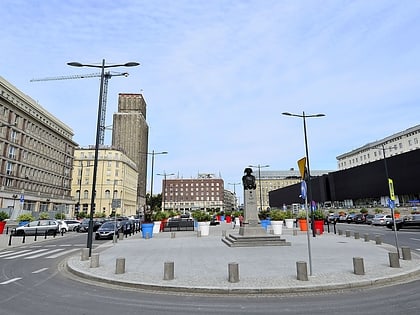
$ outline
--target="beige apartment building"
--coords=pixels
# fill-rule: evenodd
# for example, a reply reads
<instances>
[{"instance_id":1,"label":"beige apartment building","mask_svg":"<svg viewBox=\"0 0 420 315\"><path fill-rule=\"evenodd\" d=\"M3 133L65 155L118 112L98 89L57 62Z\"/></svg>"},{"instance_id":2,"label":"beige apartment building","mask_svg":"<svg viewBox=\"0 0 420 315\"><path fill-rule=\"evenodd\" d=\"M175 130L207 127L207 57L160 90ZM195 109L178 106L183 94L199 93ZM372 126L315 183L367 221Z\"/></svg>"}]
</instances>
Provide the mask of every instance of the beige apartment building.
<instances>
[{"instance_id":1,"label":"beige apartment building","mask_svg":"<svg viewBox=\"0 0 420 315\"><path fill-rule=\"evenodd\" d=\"M361 147L340 155L336 157L338 165L338 170L343 170L365 164L386 158L404 153L414 150L420 149L420 124L387 137L386 138L369 143Z\"/></svg>"},{"instance_id":2,"label":"beige apartment building","mask_svg":"<svg viewBox=\"0 0 420 315\"><path fill-rule=\"evenodd\" d=\"M0 76L0 208L8 210L13 220L22 212L59 211L71 217L74 202L71 193L72 172L74 149L77 145L72 139L74 134L71 128L66 125L43 108L34 100L20 91L6 80Z\"/></svg>"},{"instance_id":3,"label":"beige apartment building","mask_svg":"<svg viewBox=\"0 0 420 315\"><path fill-rule=\"evenodd\" d=\"M138 169L136 164L121 151L109 146L101 146L99 150L97 169L95 206L95 212L99 212L104 213L108 218L114 210L119 215L129 216L136 215L138 207L137 204ZM74 156L73 179L71 187L76 202L79 206L79 211L90 213L92 193L93 170L95 151L95 146L87 148L76 148Z\"/></svg>"},{"instance_id":4,"label":"beige apartment building","mask_svg":"<svg viewBox=\"0 0 420 315\"><path fill-rule=\"evenodd\" d=\"M224 210L224 182L222 178L217 178L211 174L199 174L197 178L185 179L186 178L166 179L162 179L162 208L167 210L184 211L192 211L200 209L204 209L208 210L212 209L220 211Z\"/></svg>"}]
</instances>

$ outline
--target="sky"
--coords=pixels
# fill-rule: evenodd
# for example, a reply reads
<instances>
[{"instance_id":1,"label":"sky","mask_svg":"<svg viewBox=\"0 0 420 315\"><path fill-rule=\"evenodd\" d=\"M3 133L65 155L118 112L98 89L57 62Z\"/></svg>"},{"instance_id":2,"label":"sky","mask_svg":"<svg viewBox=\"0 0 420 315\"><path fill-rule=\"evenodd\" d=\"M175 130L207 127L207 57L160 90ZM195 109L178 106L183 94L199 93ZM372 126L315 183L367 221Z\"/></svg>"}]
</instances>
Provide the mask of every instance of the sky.
<instances>
[{"instance_id":1,"label":"sky","mask_svg":"<svg viewBox=\"0 0 420 315\"><path fill-rule=\"evenodd\" d=\"M106 125L111 125L119 93L142 93L146 101L149 130L149 151L167 151L168 155L155 155L153 192L160 192L162 178L157 173L175 174L175 178L196 178L198 173L210 173L223 178L227 189L233 190L235 184L240 183L247 165L270 165L260 170L286 170L297 167L297 160L306 155L302 118L281 115L285 111L299 115L325 114L324 117L305 119L311 170L337 170L337 156L372 142L419 124L420 94L420 1L355 0L124 0L2 0L0 15L0 75L72 129L75 142L84 147L95 143L100 78L30 82L30 79L99 73L101 69L69 67L67 63L73 61L88 64L122 64L132 61L141 63L140 67L111 69L116 73L129 72L129 77L115 76L109 80ZM105 144L111 145L111 131L106 131ZM149 158L148 186L151 179Z\"/></svg>"}]
</instances>

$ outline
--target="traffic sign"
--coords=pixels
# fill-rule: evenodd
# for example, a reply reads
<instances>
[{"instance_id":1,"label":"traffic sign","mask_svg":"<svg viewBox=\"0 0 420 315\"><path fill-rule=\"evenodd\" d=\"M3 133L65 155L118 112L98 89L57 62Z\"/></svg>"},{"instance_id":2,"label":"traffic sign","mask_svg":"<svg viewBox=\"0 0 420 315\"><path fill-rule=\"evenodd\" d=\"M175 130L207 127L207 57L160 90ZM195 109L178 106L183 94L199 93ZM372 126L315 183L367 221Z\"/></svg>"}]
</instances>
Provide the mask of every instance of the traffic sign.
<instances>
[{"instance_id":1,"label":"traffic sign","mask_svg":"<svg viewBox=\"0 0 420 315\"><path fill-rule=\"evenodd\" d=\"M394 201L395 199L394 188L393 184L393 180L390 178L388 178L389 191L390 195L390 199Z\"/></svg>"},{"instance_id":2,"label":"traffic sign","mask_svg":"<svg viewBox=\"0 0 420 315\"><path fill-rule=\"evenodd\" d=\"M297 161L297 162L301 176L302 179L305 179L306 175L306 157L304 157Z\"/></svg>"},{"instance_id":3,"label":"traffic sign","mask_svg":"<svg viewBox=\"0 0 420 315\"><path fill-rule=\"evenodd\" d=\"M303 199L307 198L306 197L307 191L307 186L305 181L302 181L301 184L301 196L299 196Z\"/></svg>"}]
</instances>

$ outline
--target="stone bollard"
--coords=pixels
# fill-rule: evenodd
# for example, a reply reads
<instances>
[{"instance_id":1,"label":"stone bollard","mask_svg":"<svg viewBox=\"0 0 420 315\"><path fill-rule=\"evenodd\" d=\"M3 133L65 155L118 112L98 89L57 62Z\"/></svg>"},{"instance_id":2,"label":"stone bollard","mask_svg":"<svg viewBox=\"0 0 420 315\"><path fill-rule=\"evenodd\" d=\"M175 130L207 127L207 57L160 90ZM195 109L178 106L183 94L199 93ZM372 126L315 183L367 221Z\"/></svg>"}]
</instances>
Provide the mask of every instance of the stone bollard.
<instances>
[{"instance_id":1,"label":"stone bollard","mask_svg":"<svg viewBox=\"0 0 420 315\"><path fill-rule=\"evenodd\" d=\"M85 261L89 260L89 248L82 248L81 253L81 261Z\"/></svg>"},{"instance_id":2,"label":"stone bollard","mask_svg":"<svg viewBox=\"0 0 420 315\"><path fill-rule=\"evenodd\" d=\"M412 259L411 255L411 251L410 247L403 246L401 247L403 260L410 260Z\"/></svg>"},{"instance_id":3,"label":"stone bollard","mask_svg":"<svg viewBox=\"0 0 420 315\"><path fill-rule=\"evenodd\" d=\"M226 237L226 230L222 230L222 237Z\"/></svg>"},{"instance_id":4,"label":"stone bollard","mask_svg":"<svg viewBox=\"0 0 420 315\"><path fill-rule=\"evenodd\" d=\"M125 272L125 258L124 258L121 257L116 259L116 265L115 274L124 274Z\"/></svg>"},{"instance_id":5,"label":"stone bollard","mask_svg":"<svg viewBox=\"0 0 420 315\"><path fill-rule=\"evenodd\" d=\"M305 261L298 261L297 263L296 261L297 271L297 280L306 281L308 281L307 264Z\"/></svg>"},{"instance_id":6,"label":"stone bollard","mask_svg":"<svg viewBox=\"0 0 420 315\"><path fill-rule=\"evenodd\" d=\"M364 234L364 240L365 242L369 242L370 240L369 234Z\"/></svg>"},{"instance_id":7,"label":"stone bollard","mask_svg":"<svg viewBox=\"0 0 420 315\"><path fill-rule=\"evenodd\" d=\"M345 233L346 237L350 237L351 235L351 231L350 230L346 230Z\"/></svg>"},{"instance_id":8,"label":"stone bollard","mask_svg":"<svg viewBox=\"0 0 420 315\"><path fill-rule=\"evenodd\" d=\"M400 268L399 258L398 253L390 252L389 253L388 252L389 256L390 267L393 268Z\"/></svg>"},{"instance_id":9,"label":"stone bollard","mask_svg":"<svg viewBox=\"0 0 420 315\"><path fill-rule=\"evenodd\" d=\"M239 267L238 263L234 262L228 264L228 281L232 283L236 283L239 282Z\"/></svg>"},{"instance_id":10,"label":"stone bollard","mask_svg":"<svg viewBox=\"0 0 420 315\"><path fill-rule=\"evenodd\" d=\"M90 266L90 268L95 268L99 267L99 253L95 253L91 255Z\"/></svg>"},{"instance_id":11,"label":"stone bollard","mask_svg":"<svg viewBox=\"0 0 420 315\"><path fill-rule=\"evenodd\" d=\"M118 235L114 234L113 237L113 243L117 243L118 241Z\"/></svg>"},{"instance_id":12,"label":"stone bollard","mask_svg":"<svg viewBox=\"0 0 420 315\"><path fill-rule=\"evenodd\" d=\"M201 237L201 231L197 231L197 237Z\"/></svg>"},{"instance_id":13,"label":"stone bollard","mask_svg":"<svg viewBox=\"0 0 420 315\"><path fill-rule=\"evenodd\" d=\"M297 236L298 235L298 231L295 229L293 229L293 236Z\"/></svg>"},{"instance_id":14,"label":"stone bollard","mask_svg":"<svg viewBox=\"0 0 420 315\"><path fill-rule=\"evenodd\" d=\"M376 235L375 237L376 245L381 245L382 243L382 239L381 235Z\"/></svg>"},{"instance_id":15,"label":"stone bollard","mask_svg":"<svg viewBox=\"0 0 420 315\"><path fill-rule=\"evenodd\" d=\"M364 267L364 263L363 258L359 257L353 257L353 262L354 274L359 275L364 275L365 273Z\"/></svg>"},{"instance_id":16,"label":"stone bollard","mask_svg":"<svg viewBox=\"0 0 420 315\"><path fill-rule=\"evenodd\" d=\"M163 280L173 280L174 278L174 262L170 261L171 262L164 262L164 275Z\"/></svg>"},{"instance_id":17,"label":"stone bollard","mask_svg":"<svg viewBox=\"0 0 420 315\"><path fill-rule=\"evenodd\" d=\"M175 232L171 232L171 238L175 238L176 237L176 233Z\"/></svg>"},{"instance_id":18,"label":"stone bollard","mask_svg":"<svg viewBox=\"0 0 420 315\"><path fill-rule=\"evenodd\" d=\"M359 239L360 237L360 236L359 232L354 232L354 237L355 239Z\"/></svg>"},{"instance_id":19,"label":"stone bollard","mask_svg":"<svg viewBox=\"0 0 420 315\"><path fill-rule=\"evenodd\" d=\"M343 231L339 229L338 232L339 235L343 235Z\"/></svg>"},{"instance_id":20,"label":"stone bollard","mask_svg":"<svg viewBox=\"0 0 420 315\"><path fill-rule=\"evenodd\" d=\"M119 233L119 236L118 237L120 241L123 240L124 236L123 233Z\"/></svg>"}]
</instances>

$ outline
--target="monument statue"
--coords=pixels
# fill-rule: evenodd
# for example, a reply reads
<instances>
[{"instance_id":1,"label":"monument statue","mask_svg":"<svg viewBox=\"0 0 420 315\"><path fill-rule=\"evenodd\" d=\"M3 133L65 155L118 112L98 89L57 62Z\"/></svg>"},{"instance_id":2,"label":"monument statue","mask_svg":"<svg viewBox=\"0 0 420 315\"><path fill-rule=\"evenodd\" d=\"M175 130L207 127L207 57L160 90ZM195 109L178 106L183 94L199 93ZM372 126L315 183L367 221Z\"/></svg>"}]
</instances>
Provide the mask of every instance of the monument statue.
<instances>
[{"instance_id":1,"label":"monument statue","mask_svg":"<svg viewBox=\"0 0 420 315\"><path fill-rule=\"evenodd\" d=\"M252 175L252 169L250 168L245 168L244 172L245 174L242 178L243 185L245 190L253 189L254 191L256 188L255 177L256 176Z\"/></svg>"}]
</instances>

